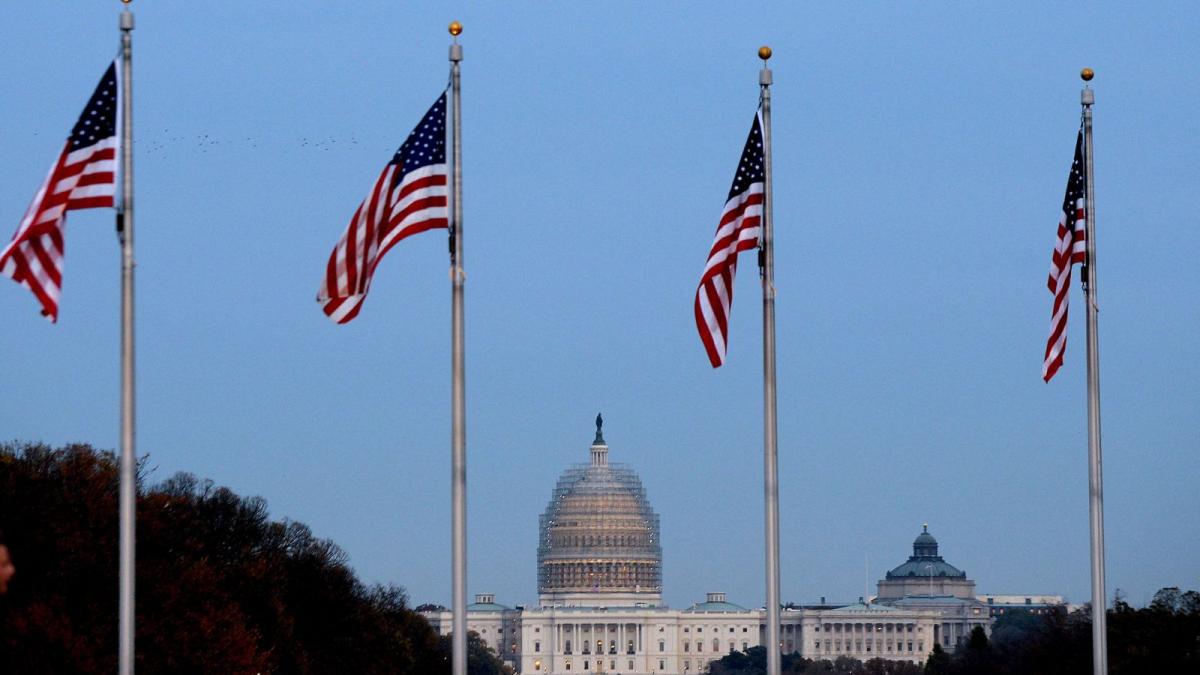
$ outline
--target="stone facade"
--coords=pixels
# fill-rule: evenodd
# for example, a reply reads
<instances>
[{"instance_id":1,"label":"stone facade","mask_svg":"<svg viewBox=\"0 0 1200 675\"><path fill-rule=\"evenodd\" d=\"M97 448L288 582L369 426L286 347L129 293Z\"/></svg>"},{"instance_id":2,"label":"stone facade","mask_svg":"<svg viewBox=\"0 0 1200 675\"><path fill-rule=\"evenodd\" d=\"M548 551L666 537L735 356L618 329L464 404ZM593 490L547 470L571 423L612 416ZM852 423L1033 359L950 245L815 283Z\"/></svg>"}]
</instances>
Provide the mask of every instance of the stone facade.
<instances>
[{"instance_id":1,"label":"stone facade","mask_svg":"<svg viewBox=\"0 0 1200 675\"><path fill-rule=\"evenodd\" d=\"M493 604L489 595L480 595L468 609L468 628L518 672L560 675L602 673L676 675L696 675L730 652L763 645L766 616L765 609L747 609L724 601L724 593L709 593L706 601L682 610L660 607L610 607L548 606L514 609ZM904 609L863 603L830 609L785 609L781 615L781 649L787 653L797 652L807 658L832 660L842 656L865 660L876 658L922 664L940 637L940 615L937 611ZM441 634L451 631L451 612L439 611L424 614Z\"/></svg>"}]
</instances>

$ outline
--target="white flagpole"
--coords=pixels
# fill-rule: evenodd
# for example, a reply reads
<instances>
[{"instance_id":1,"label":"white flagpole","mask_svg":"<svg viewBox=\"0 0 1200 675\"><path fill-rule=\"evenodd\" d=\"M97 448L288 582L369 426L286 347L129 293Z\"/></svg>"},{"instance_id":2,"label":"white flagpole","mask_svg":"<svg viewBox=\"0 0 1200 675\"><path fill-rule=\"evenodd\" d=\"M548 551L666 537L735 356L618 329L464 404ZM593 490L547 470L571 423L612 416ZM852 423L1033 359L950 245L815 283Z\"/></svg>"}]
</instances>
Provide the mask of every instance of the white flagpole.
<instances>
[{"instance_id":1,"label":"white flagpole","mask_svg":"<svg viewBox=\"0 0 1200 675\"><path fill-rule=\"evenodd\" d=\"M452 156L452 181L449 230L450 237L452 294L452 569L452 675L467 675L466 579L466 452L465 419L464 328L464 290L465 274L463 267L460 64L464 52L456 37L462 32L461 23L453 21L448 30L455 39L448 52L451 65Z\"/></svg>"},{"instance_id":2,"label":"white flagpole","mask_svg":"<svg viewBox=\"0 0 1200 675\"><path fill-rule=\"evenodd\" d=\"M764 447L765 543L767 607L766 635L767 675L779 675L781 668L780 640L779 539L777 447L776 368L775 341L775 289L773 279L772 178L771 135L771 96L772 72L766 65L771 55L771 48L764 46L757 51L764 64L760 74L761 103L764 150L764 170L765 176L760 265L763 295Z\"/></svg>"},{"instance_id":3,"label":"white flagpole","mask_svg":"<svg viewBox=\"0 0 1200 675\"><path fill-rule=\"evenodd\" d=\"M1097 675L1108 674L1107 654L1105 561L1104 544L1103 493L1099 382L1098 323L1094 190L1093 172L1092 117L1094 93L1085 83L1081 96L1084 133L1084 155L1086 171L1086 263L1083 269L1082 278L1087 309L1087 391L1088 413L1089 509L1091 557L1093 673ZM1095 75L1089 67L1080 73L1086 83Z\"/></svg>"},{"instance_id":4,"label":"white flagpole","mask_svg":"<svg viewBox=\"0 0 1200 675\"><path fill-rule=\"evenodd\" d=\"M122 55L121 80L121 205L118 217L118 229L122 252L121 359L120 450L119 525L119 675L133 675L135 655L135 560L137 471L135 445L134 296L133 199L132 51L131 33L134 28L134 15L126 9L120 15Z\"/></svg>"}]
</instances>

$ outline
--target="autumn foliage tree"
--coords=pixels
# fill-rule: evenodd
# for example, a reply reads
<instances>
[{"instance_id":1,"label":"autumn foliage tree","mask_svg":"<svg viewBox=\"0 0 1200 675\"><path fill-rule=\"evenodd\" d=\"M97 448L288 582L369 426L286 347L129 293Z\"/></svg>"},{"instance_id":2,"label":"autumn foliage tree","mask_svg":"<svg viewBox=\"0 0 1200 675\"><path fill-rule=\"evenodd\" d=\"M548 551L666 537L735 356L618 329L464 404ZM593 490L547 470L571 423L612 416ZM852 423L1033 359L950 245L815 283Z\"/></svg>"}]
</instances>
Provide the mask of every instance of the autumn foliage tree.
<instances>
[{"instance_id":1,"label":"autumn foliage tree","mask_svg":"<svg viewBox=\"0 0 1200 675\"><path fill-rule=\"evenodd\" d=\"M409 608L403 590L395 586L365 587L348 567L345 554L330 541L316 538L303 523L271 521L264 500L245 497L182 473L154 487L139 489L137 532L137 669L154 673L269 673L302 675L325 673L449 673L449 664L436 634L421 616ZM107 674L116 671L117 621L117 503L118 463L112 455L81 444L54 449L40 444L0 445L0 530L4 530L17 570L7 596L0 596L0 672Z\"/></svg>"}]
</instances>

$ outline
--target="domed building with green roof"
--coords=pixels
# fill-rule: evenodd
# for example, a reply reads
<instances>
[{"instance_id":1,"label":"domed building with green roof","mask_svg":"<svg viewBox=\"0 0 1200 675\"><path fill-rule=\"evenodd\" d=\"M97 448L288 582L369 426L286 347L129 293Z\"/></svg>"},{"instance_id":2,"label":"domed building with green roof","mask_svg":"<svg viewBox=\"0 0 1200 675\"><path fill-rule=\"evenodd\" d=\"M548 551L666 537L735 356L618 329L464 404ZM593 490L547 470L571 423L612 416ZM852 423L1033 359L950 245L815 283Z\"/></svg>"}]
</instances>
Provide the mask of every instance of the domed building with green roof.
<instances>
[{"instance_id":1,"label":"domed building with green roof","mask_svg":"<svg viewBox=\"0 0 1200 675\"><path fill-rule=\"evenodd\" d=\"M913 544L913 555L905 562L887 572L886 577L877 584L877 596L880 601L918 595L975 598L975 582L967 577L966 572L946 562L938 551L938 543L925 524Z\"/></svg>"},{"instance_id":2,"label":"domed building with green roof","mask_svg":"<svg viewBox=\"0 0 1200 675\"><path fill-rule=\"evenodd\" d=\"M976 597L974 581L967 577L966 572L946 562L939 552L938 542L925 524L913 543L913 555L905 562L887 572L885 578L877 582L877 603L899 609L936 611L940 618L934 632L934 641L940 643L946 651L953 651L966 642L972 629L978 626L990 632L991 614L988 606Z\"/></svg>"}]
</instances>

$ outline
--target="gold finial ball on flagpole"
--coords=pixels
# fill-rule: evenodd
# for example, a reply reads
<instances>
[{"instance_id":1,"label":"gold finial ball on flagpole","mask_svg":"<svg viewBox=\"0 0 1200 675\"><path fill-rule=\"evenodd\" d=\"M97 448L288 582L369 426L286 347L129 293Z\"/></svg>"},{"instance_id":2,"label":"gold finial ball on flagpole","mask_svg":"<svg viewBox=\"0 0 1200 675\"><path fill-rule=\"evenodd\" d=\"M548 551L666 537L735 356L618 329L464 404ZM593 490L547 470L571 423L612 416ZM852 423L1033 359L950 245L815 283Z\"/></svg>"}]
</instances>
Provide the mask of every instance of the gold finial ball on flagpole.
<instances>
[{"instance_id":1,"label":"gold finial ball on flagpole","mask_svg":"<svg viewBox=\"0 0 1200 675\"><path fill-rule=\"evenodd\" d=\"M461 34L463 29L461 23L457 21L453 21L448 25L448 30L451 35L456 37Z\"/></svg>"},{"instance_id":2,"label":"gold finial ball on flagpole","mask_svg":"<svg viewBox=\"0 0 1200 675\"><path fill-rule=\"evenodd\" d=\"M772 54L772 50L769 46L763 45L758 50L758 54L759 58L765 61L771 58Z\"/></svg>"},{"instance_id":3,"label":"gold finial ball on flagpole","mask_svg":"<svg viewBox=\"0 0 1200 675\"><path fill-rule=\"evenodd\" d=\"M1090 68L1082 68L1080 75L1081 79L1086 82L1092 80L1094 76L1094 71Z\"/></svg>"},{"instance_id":4,"label":"gold finial ball on flagpole","mask_svg":"<svg viewBox=\"0 0 1200 675\"><path fill-rule=\"evenodd\" d=\"M125 4L127 5L131 3L133 1L131 0L121 0L123 4Z\"/></svg>"}]
</instances>

